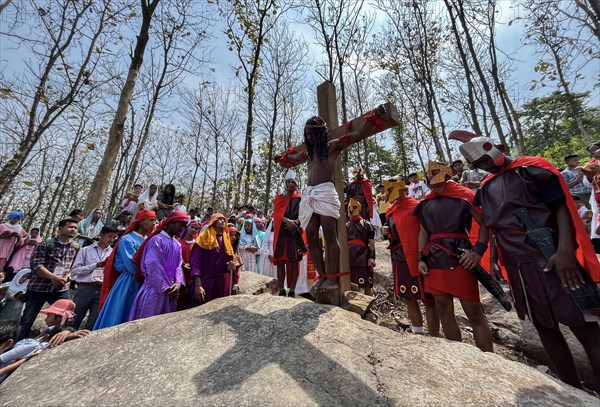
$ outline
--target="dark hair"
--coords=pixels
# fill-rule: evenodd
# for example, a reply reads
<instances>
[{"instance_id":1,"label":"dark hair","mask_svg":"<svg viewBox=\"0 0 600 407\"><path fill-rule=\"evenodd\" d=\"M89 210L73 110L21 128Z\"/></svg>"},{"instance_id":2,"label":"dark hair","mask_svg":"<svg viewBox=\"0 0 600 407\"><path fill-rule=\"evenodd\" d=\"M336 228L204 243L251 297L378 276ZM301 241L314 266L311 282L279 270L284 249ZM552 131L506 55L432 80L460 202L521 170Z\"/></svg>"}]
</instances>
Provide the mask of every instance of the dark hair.
<instances>
[{"instance_id":1,"label":"dark hair","mask_svg":"<svg viewBox=\"0 0 600 407\"><path fill-rule=\"evenodd\" d=\"M415 173L410 173L408 176L408 178L415 176L417 176L417 174Z\"/></svg>"},{"instance_id":2,"label":"dark hair","mask_svg":"<svg viewBox=\"0 0 600 407\"><path fill-rule=\"evenodd\" d=\"M144 187L140 184L136 184L135 183L134 188L138 187L142 188Z\"/></svg>"},{"instance_id":3,"label":"dark hair","mask_svg":"<svg viewBox=\"0 0 600 407\"><path fill-rule=\"evenodd\" d=\"M576 154L569 154L564 156L564 160L565 162L572 158L576 158L580 157Z\"/></svg>"},{"instance_id":4,"label":"dark hair","mask_svg":"<svg viewBox=\"0 0 600 407\"><path fill-rule=\"evenodd\" d=\"M79 224L78 223L78 221L74 219L70 218L67 218L62 220L58 223L58 227L60 228L63 227L68 224L71 223Z\"/></svg>"},{"instance_id":5,"label":"dark hair","mask_svg":"<svg viewBox=\"0 0 600 407\"><path fill-rule=\"evenodd\" d=\"M34 227L30 229L30 232L34 230L37 230L39 233L40 229L41 228L35 227Z\"/></svg>"},{"instance_id":6,"label":"dark hair","mask_svg":"<svg viewBox=\"0 0 600 407\"><path fill-rule=\"evenodd\" d=\"M593 143L592 143L587 146L586 145L586 149L588 152L590 148L596 146L596 147L600 147L600 141L598 141Z\"/></svg>"},{"instance_id":7,"label":"dark hair","mask_svg":"<svg viewBox=\"0 0 600 407\"><path fill-rule=\"evenodd\" d=\"M209 210L213 210L214 212L214 208L210 207L209 208L208 206L207 211Z\"/></svg>"},{"instance_id":8,"label":"dark hair","mask_svg":"<svg viewBox=\"0 0 600 407\"><path fill-rule=\"evenodd\" d=\"M178 197L178 199L181 198L185 198L185 195L183 194L179 194L181 195L178 195L177 199Z\"/></svg>"},{"instance_id":9,"label":"dark hair","mask_svg":"<svg viewBox=\"0 0 600 407\"><path fill-rule=\"evenodd\" d=\"M240 210L240 207L238 206L233 206L233 210L237 209Z\"/></svg>"},{"instance_id":10,"label":"dark hair","mask_svg":"<svg viewBox=\"0 0 600 407\"><path fill-rule=\"evenodd\" d=\"M459 159L454 161L453 161L450 166L452 168L454 165L459 163L464 165L463 161Z\"/></svg>"},{"instance_id":11,"label":"dark hair","mask_svg":"<svg viewBox=\"0 0 600 407\"><path fill-rule=\"evenodd\" d=\"M117 220L121 220L126 216L133 216L133 213L127 210L124 210L118 214L114 219Z\"/></svg>"},{"instance_id":12,"label":"dark hair","mask_svg":"<svg viewBox=\"0 0 600 407\"><path fill-rule=\"evenodd\" d=\"M100 232L100 235L111 233L118 233L119 231L115 228L111 226L103 226Z\"/></svg>"},{"instance_id":13,"label":"dark hair","mask_svg":"<svg viewBox=\"0 0 600 407\"><path fill-rule=\"evenodd\" d=\"M19 321L15 320L0 320L0 344L4 344L6 342L11 339L16 339L20 329Z\"/></svg>"},{"instance_id":14,"label":"dark hair","mask_svg":"<svg viewBox=\"0 0 600 407\"><path fill-rule=\"evenodd\" d=\"M304 131L304 141L307 153L307 158L310 162L315 152L319 163L328 159L328 137L329 133L325 122L320 116L314 116L307 120ZM308 140L307 135L307 127L311 128L313 136L311 141Z\"/></svg>"},{"instance_id":15,"label":"dark hair","mask_svg":"<svg viewBox=\"0 0 600 407\"><path fill-rule=\"evenodd\" d=\"M162 194L162 200L164 204L171 205L174 203L175 197L176 192L175 187L173 184L166 184L163 189ZM167 194L166 190L167 188L171 188L171 193Z\"/></svg>"},{"instance_id":16,"label":"dark hair","mask_svg":"<svg viewBox=\"0 0 600 407\"><path fill-rule=\"evenodd\" d=\"M67 215L70 217L78 216L83 214L83 211L80 209L74 209Z\"/></svg>"}]
</instances>

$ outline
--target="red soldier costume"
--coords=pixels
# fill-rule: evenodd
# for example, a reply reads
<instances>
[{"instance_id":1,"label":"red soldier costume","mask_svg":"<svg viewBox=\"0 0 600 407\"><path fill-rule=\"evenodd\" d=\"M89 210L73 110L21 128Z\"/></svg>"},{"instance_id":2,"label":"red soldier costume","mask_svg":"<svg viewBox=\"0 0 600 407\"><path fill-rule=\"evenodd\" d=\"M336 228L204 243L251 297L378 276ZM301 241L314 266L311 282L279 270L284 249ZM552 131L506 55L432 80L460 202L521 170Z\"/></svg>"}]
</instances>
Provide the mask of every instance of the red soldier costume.
<instances>
[{"instance_id":1,"label":"red soldier costume","mask_svg":"<svg viewBox=\"0 0 600 407\"><path fill-rule=\"evenodd\" d=\"M350 198L349 208L352 212L350 219L346 224L347 228L348 252L351 276L351 281L359 286L359 288L373 288L373 269L369 265L369 259L375 259L375 253L370 250L369 245L369 241L374 239L375 229L371 223L361 217L361 204L356 200Z\"/></svg>"},{"instance_id":2,"label":"red soldier costume","mask_svg":"<svg viewBox=\"0 0 600 407\"><path fill-rule=\"evenodd\" d=\"M426 257L425 261L429 269L429 274L425 278L425 291L432 294L449 295L471 301L479 302L479 288L477 280L470 271L461 266L451 252L451 245L464 249L472 249L468 234L472 223L472 219L469 208L474 197L474 192L468 188L449 180L441 193L431 192L423 197L413 212L429 235L429 241L423 253Z\"/></svg>"}]
</instances>

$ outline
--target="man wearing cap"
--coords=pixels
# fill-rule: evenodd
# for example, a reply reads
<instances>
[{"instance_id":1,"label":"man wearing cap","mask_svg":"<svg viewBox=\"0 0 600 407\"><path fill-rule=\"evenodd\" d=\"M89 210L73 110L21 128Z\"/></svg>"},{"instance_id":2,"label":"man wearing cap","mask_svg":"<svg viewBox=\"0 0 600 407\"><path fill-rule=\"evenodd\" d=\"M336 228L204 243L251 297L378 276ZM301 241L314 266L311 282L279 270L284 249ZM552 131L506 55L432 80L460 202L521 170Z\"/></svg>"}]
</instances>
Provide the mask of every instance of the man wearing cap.
<instances>
[{"instance_id":1,"label":"man wearing cap","mask_svg":"<svg viewBox=\"0 0 600 407\"><path fill-rule=\"evenodd\" d=\"M412 213L421 223L418 242L419 260L418 267L420 272L425 275L425 291L433 295L445 337L450 340L461 341L461 333L455 316L453 297L458 298L465 313L471 324L476 345L483 351L493 351L491 332L480 303L478 281L469 269L477 265L487 248L488 230L484 227L480 227L477 244L472 245L468 234L474 218L479 224L480 219L472 204L474 192L463 186L451 181L451 169L445 165L429 160L426 174L431 190L419 203ZM454 249L461 250L465 254L457 261Z\"/></svg>"},{"instance_id":2,"label":"man wearing cap","mask_svg":"<svg viewBox=\"0 0 600 407\"><path fill-rule=\"evenodd\" d=\"M526 314L534 325L540 336L541 341L561 380L575 387L581 387L569 347L559 328L559 324L567 325L579 340L585 350L597 380L600 382L600 357L598 316L593 309L580 309L571 295L584 284L591 285L600 282L600 265L584 228L565 180L552 164L542 158L526 156L510 159L495 147L492 139L464 131L453 131L449 138L463 141L460 150L464 157L475 166L491 173L481 186L475 201L481 204L483 223L494 231L500 259L506 268L518 315L523 320ZM546 244L528 233L533 228L553 233L553 241ZM540 248L555 252L547 260ZM493 268L497 278L501 278L497 268Z\"/></svg>"},{"instance_id":3,"label":"man wearing cap","mask_svg":"<svg viewBox=\"0 0 600 407\"><path fill-rule=\"evenodd\" d=\"M78 253L72 267L71 274L77 282L78 288L74 298L74 301L77 306L74 319L72 325L75 329L79 329L80 325L89 310L89 313L86 324L86 329L92 330L98 316L98 310L103 277L106 260L112 252L112 247L109 245L114 242L118 234L118 230L109 226L103 226L100 232L98 241L89 246L82 248Z\"/></svg>"},{"instance_id":4,"label":"man wearing cap","mask_svg":"<svg viewBox=\"0 0 600 407\"><path fill-rule=\"evenodd\" d=\"M285 190L283 194L277 194L274 199L273 222L273 250L272 263L277 266L277 276L280 296L286 296L286 291L284 285L287 275L287 285L289 289L289 296L294 298L299 272L299 264L302 259L303 254L293 234L294 229L301 233L299 214L300 203L302 195L297 192L298 183L295 172L291 169L287 171L285 178Z\"/></svg>"},{"instance_id":5,"label":"man wearing cap","mask_svg":"<svg viewBox=\"0 0 600 407\"><path fill-rule=\"evenodd\" d=\"M408 187L408 195L415 199L420 200L428 193L430 189L424 181L420 180L417 173L412 173L408 175L408 179L410 183Z\"/></svg>"},{"instance_id":6,"label":"man wearing cap","mask_svg":"<svg viewBox=\"0 0 600 407\"><path fill-rule=\"evenodd\" d=\"M561 173L572 195L577 196L589 207L589 201L591 194L591 189L583 183L583 179L584 175L582 171L578 171L577 168L579 165L579 156L576 154L569 154L564 157L565 163L567 167Z\"/></svg>"},{"instance_id":7,"label":"man wearing cap","mask_svg":"<svg viewBox=\"0 0 600 407\"><path fill-rule=\"evenodd\" d=\"M182 250L178 240L180 235L189 221L187 214L181 211L174 211L166 217L145 241L134 256L134 262L143 276L144 281L133 303L130 315L130 320L134 320L177 311L177 300L181 286L185 283L182 268Z\"/></svg>"},{"instance_id":8,"label":"man wearing cap","mask_svg":"<svg viewBox=\"0 0 600 407\"><path fill-rule=\"evenodd\" d=\"M464 164L462 160L458 159L458 160L453 161L450 166L452 170L452 174L453 174L451 179L456 182L460 182L464 169Z\"/></svg>"},{"instance_id":9,"label":"man wearing cap","mask_svg":"<svg viewBox=\"0 0 600 407\"><path fill-rule=\"evenodd\" d=\"M94 326L94 330L114 326L128 321L132 306L140 286L134 277L137 271L136 266L133 262L133 256L143 243L146 236L155 228L157 221L156 212L142 208L136 215L135 219L117 242L106 262L101 292L98 318Z\"/></svg>"},{"instance_id":10,"label":"man wearing cap","mask_svg":"<svg viewBox=\"0 0 600 407\"><path fill-rule=\"evenodd\" d=\"M374 239L375 231L374 227L369 221L364 219L361 215L362 211L360 202L350 197L348 208L350 212L350 216L349 220L346 224L347 229L348 251L349 260L351 275L351 281L358 285L359 289L363 289L366 295L373 296L373 270L376 256Z\"/></svg>"},{"instance_id":11,"label":"man wearing cap","mask_svg":"<svg viewBox=\"0 0 600 407\"><path fill-rule=\"evenodd\" d=\"M20 323L21 327L18 340L29 338L31 328L38 314L46 302L51 304L60 299L69 299L69 286L71 265L79 247L73 240L77 234L77 221L70 219L63 219L58 224L58 235L37 245L32 255L30 263L32 274L27 287L27 298L25 308Z\"/></svg>"}]
</instances>

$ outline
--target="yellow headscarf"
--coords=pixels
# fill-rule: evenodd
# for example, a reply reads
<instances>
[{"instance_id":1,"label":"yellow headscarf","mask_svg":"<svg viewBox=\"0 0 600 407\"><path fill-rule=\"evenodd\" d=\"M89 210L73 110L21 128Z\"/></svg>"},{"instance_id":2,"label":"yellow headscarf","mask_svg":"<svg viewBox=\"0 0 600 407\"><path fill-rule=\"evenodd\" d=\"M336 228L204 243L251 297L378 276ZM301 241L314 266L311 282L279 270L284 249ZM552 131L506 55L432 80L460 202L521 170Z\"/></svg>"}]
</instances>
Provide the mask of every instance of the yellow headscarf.
<instances>
[{"instance_id":1,"label":"yellow headscarf","mask_svg":"<svg viewBox=\"0 0 600 407\"><path fill-rule=\"evenodd\" d=\"M211 216L208 226L200 233L195 242L202 248L206 250L210 250L218 248L219 244L217 238L216 230L213 225L216 220L220 218L224 220L225 224L222 235L225 252L228 255L234 257L235 255L231 243L228 229L226 225L226 219L223 214L216 213Z\"/></svg>"}]
</instances>

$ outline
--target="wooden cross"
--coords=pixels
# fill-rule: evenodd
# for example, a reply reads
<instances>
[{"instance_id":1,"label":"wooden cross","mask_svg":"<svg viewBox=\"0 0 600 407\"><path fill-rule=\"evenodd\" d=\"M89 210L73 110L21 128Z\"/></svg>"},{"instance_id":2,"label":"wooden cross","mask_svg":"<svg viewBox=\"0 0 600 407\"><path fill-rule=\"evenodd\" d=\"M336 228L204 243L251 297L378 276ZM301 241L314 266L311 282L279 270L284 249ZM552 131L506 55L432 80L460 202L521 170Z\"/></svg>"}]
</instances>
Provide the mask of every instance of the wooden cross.
<instances>
[{"instance_id":1,"label":"wooden cross","mask_svg":"<svg viewBox=\"0 0 600 407\"><path fill-rule=\"evenodd\" d=\"M338 138L346 134L346 129L345 125L339 126L337 107L337 101L335 87L331 82L326 81L317 87L317 95L318 113L325 121L328 125L330 130L329 135L329 140ZM335 174L335 185L341 204L340 211L340 215L337 226L338 230L338 239L340 243L340 271L349 271L349 262L345 213L344 200L343 183L345 176L342 171L342 166L340 158L337 159ZM396 108L389 102L385 104L386 112L381 118L383 119L383 126L378 129L374 127L368 131L368 136L371 136L400 124L400 122ZM327 302L337 305L341 304L344 293L350 290L350 275L345 275L338 278L338 284L339 288L337 298L333 298L326 294L319 294L318 298L319 302ZM371 112L351 120L351 129L356 129L362 124L363 118ZM319 298L320 296L328 298Z\"/></svg>"}]
</instances>

